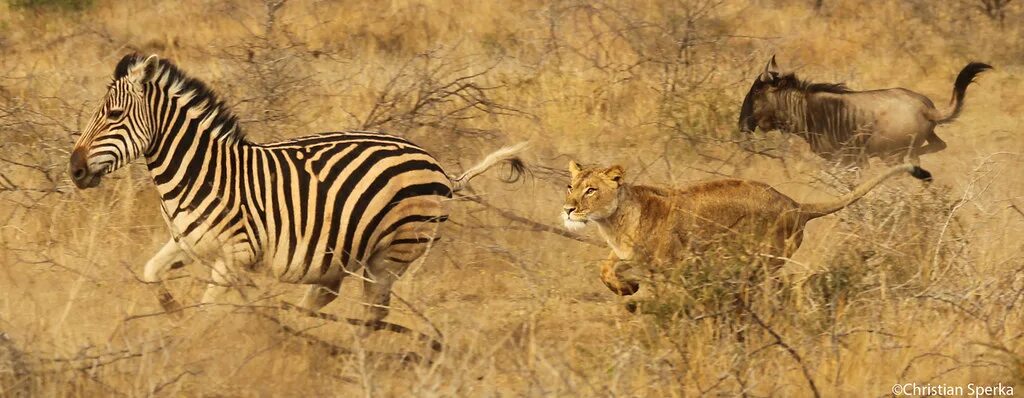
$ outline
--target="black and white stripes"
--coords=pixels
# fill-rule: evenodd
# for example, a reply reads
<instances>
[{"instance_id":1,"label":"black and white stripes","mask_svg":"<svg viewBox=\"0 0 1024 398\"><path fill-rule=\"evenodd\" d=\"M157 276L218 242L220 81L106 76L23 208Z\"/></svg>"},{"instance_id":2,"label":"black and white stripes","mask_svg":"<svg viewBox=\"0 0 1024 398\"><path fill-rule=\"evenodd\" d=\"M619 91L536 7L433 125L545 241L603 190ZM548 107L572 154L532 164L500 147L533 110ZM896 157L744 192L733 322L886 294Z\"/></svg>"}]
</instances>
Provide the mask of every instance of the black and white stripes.
<instances>
[{"instance_id":1,"label":"black and white stripes","mask_svg":"<svg viewBox=\"0 0 1024 398\"><path fill-rule=\"evenodd\" d=\"M399 137L369 132L340 132L315 135L267 144L252 143L242 134L234 117L204 84L183 74L176 66L152 56L145 58L130 54L119 62L103 105L76 144L71 156L70 175L79 188L96 187L101 177L140 157L144 157L160 196L172 239L146 266L145 279L155 281L174 264L202 260L213 264L213 280L203 301L213 301L236 269L266 267L281 281L314 285L303 304L316 309L336 297L337 286L346 274L362 267L374 284L367 298L378 307L386 306L387 289L403 268L422 254L435 235L437 224L448 219L443 203L469 179L500 162L511 161L517 168L522 165L513 156L523 145L500 150L459 178L449 177L435 159L423 149ZM372 317L382 318L387 310L377 310Z\"/></svg>"}]
</instances>

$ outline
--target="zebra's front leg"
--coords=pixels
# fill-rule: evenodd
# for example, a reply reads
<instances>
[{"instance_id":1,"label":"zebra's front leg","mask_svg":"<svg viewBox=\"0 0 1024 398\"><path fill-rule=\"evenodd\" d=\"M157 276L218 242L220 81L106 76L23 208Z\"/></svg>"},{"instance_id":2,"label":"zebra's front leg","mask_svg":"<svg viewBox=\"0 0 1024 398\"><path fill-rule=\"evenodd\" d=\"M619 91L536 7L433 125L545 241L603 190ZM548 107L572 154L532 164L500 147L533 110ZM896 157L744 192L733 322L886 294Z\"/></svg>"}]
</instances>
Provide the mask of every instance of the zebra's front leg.
<instances>
[{"instance_id":1,"label":"zebra's front leg","mask_svg":"<svg viewBox=\"0 0 1024 398\"><path fill-rule=\"evenodd\" d=\"M173 313L178 312L181 308L180 304L178 303L162 283L162 278L167 271L190 264L193 260L172 238L145 264L143 275L143 280L156 286L158 297L158 302L164 310L169 313Z\"/></svg>"},{"instance_id":2,"label":"zebra's front leg","mask_svg":"<svg viewBox=\"0 0 1024 398\"><path fill-rule=\"evenodd\" d=\"M214 262L211 272L211 279L207 286L201 301L202 304L210 304L217 303L220 298L232 287L232 278L230 278L228 267L225 261L219 259Z\"/></svg>"},{"instance_id":3,"label":"zebra's front leg","mask_svg":"<svg viewBox=\"0 0 1024 398\"><path fill-rule=\"evenodd\" d=\"M318 311L335 300L339 295L342 279L332 283L318 284L309 286L306 294L300 304L300 306L312 311Z\"/></svg>"},{"instance_id":4,"label":"zebra's front leg","mask_svg":"<svg viewBox=\"0 0 1024 398\"><path fill-rule=\"evenodd\" d=\"M216 259L211 269L211 276L201 302L203 304L212 304L220 302L223 295L233 289L237 290L243 301L248 302L248 296L245 289L255 286L253 282L243 271L239 271L240 268L249 268L250 260L246 259L239 260L229 256Z\"/></svg>"}]
</instances>

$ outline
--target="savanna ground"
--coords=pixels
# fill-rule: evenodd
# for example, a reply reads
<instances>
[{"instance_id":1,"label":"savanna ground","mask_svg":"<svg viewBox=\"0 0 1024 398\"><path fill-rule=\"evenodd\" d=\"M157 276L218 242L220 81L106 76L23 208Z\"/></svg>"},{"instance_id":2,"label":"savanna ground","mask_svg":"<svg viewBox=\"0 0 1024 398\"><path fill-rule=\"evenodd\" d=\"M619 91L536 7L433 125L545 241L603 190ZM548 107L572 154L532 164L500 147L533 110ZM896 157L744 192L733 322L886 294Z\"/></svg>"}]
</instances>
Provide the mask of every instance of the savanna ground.
<instances>
[{"instance_id":1,"label":"savanna ground","mask_svg":"<svg viewBox=\"0 0 1024 398\"><path fill-rule=\"evenodd\" d=\"M885 396L895 383L1015 386L1018 395L1024 386L1024 183L1020 113L1024 110L1024 4L994 0L822 1L803 0L557 1L293 1L85 2L8 0L0 9L0 395L114 396L173 395L676 396L703 395L796 396ZM105 179L100 189L77 191L64 172L72 142L101 99L117 59L131 51L160 54L211 85L232 107L256 142L352 127L387 131L420 142L454 172L501 145L529 139L532 180L502 185L493 174L474 180L475 201L457 201L441 242L397 284L391 321L443 339L439 354L405 335L379 331L364 339L355 327L257 307L271 299L298 302L303 289L256 277L256 287L225 305L195 309L208 273L201 264L174 272L169 287L187 307L181 320L162 314L151 287L139 282L142 266L168 237L145 166L134 164ZM971 59L996 66L968 90L966 107L958 122L937 129L950 148L922 159L937 181L927 186L906 177L895 178L847 210L810 223L807 242L787 265L751 297L751 315L728 308L739 277L749 265L711 258L699 269L682 269L650 291L642 314L630 314L598 278L597 264L608 251L593 230L577 237L562 235L559 217L568 160L626 165L628 181L677 185L708 178L736 176L765 181L801 201L824 200L845 193L854 181L881 171L878 162L860 173L842 172L811 154L801 140L776 133L740 135L734 126L744 92L772 52L784 68L816 81L845 81L857 89L904 86L946 105L955 74ZM327 312L340 316L360 315L360 284L352 277ZM407 363L381 353L420 353L430 361Z\"/></svg>"}]
</instances>

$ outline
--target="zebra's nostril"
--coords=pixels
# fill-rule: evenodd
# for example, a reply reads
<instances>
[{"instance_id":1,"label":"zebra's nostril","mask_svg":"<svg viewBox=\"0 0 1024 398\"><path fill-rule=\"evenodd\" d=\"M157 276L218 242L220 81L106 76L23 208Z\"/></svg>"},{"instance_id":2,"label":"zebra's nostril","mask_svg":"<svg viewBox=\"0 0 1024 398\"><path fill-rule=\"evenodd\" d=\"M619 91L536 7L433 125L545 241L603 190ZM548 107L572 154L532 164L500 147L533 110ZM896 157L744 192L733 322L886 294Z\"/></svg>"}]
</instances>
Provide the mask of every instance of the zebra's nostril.
<instances>
[{"instance_id":1,"label":"zebra's nostril","mask_svg":"<svg viewBox=\"0 0 1024 398\"><path fill-rule=\"evenodd\" d=\"M75 168L72 172L72 177L77 180L82 180L85 176L86 172L84 168Z\"/></svg>"}]
</instances>

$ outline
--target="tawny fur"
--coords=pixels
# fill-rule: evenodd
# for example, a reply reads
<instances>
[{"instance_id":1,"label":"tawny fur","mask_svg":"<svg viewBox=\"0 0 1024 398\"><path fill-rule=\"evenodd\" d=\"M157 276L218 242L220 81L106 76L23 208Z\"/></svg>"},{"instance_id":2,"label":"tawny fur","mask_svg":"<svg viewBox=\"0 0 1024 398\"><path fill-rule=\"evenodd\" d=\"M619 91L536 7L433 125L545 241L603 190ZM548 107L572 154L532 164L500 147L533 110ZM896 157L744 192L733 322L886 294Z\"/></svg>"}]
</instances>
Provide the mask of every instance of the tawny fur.
<instances>
[{"instance_id":1,"label":"tawny fur","mask_svg":"<svg viewBox=\"0 0 1024 398\"><path fill-rule=\"evenodd\" d=\"M857 187L853 192L830 202L807 204L797 202L764 183L738 179L726 179L703 182L679 189L627 184L622 182L623 168L619 166L583 169L573 161L570 165L571 180L564 204L562 215L567 228L579 228L590 222L596 224L612 251L601 267L601 278L608 288L619 295L631 295L640 288L633 267L641 266L654 271L712 251L717 255L738 254L753 264L760 262L776 267L780 265L797 250L802 242L805 225L810 220L838 211L862 197L881 182L897 174L908 171L917 178L929 179L930 175L924 170L908 164L894 167Z\"/></svg>"}]
</instances>

